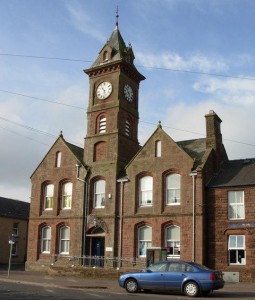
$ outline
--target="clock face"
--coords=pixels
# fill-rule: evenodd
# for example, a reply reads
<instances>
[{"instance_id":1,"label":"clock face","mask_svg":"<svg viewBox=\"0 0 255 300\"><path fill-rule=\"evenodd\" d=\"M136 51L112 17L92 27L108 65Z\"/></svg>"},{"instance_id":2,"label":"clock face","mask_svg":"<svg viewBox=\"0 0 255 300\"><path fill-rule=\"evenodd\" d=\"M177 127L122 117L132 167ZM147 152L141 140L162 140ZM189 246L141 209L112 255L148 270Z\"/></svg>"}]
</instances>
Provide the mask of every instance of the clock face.
<instances>
[{"instance_id":1,"label":"clock face","mask_svg":"<svg viewBox=\"0 0 255 300\"><path fill-rule=\"evenodd\" d=\"M104 99L105 99L110 96L110 95L112 91L112 84L109 82L102 82L98 87L96 93L98 98L103 100Z\"/></svg>"},{"instance_id":2,"label":"clock face","mask_svg":"<svg viewBox=\"0 0 255 300\"><path fill-rule=\"evenodd\" d=\"M126 99L130 102L132 102L134 97L134 94L132 88L127 84L125 84L124 89L124 94Z\"/></svg>"}]
</instances>

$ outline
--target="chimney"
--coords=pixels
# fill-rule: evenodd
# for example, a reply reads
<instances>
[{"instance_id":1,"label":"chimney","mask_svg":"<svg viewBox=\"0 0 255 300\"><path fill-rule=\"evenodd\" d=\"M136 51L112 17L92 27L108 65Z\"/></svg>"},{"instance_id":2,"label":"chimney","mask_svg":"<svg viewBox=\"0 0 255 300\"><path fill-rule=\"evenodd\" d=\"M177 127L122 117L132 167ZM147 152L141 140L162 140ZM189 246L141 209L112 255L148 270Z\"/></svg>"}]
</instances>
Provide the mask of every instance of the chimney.
<instances>
[{"instance_id":1,"label":"chimney","mask_svg":"<svg viewBox=\"0 0 255 300\"><path fill-rule=\"evenodd\" d=\"M216 152L221 151L222 141L222 137L220 125L222 121L218 116L212 109L211 111L210 109L209 114L205 115L206 121L206 148L213 148Z\"/></svg>"}]
</instances>

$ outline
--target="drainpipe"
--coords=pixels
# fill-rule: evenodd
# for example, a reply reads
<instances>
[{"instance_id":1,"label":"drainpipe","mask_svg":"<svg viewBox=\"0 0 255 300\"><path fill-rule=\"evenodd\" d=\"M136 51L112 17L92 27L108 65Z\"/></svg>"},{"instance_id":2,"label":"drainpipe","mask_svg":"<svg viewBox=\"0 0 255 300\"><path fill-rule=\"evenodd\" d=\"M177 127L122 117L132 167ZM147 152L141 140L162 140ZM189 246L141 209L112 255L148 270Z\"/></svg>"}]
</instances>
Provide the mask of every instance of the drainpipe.
<instances>
[{"instance_id":1,"label":"drainpipe","mask_svg":"<svg viewBox=\"0 0 255 300\"><path fill-rule=\"evenodd\" d=\"M81 165L77 163L76 166L76 179L84 183L84 201L83 220L83 224L82 228L83 234L82 232L83 240L82 251L82 255L85 256L86 252L86 230L87 214L87 208L88 190L88 181L87 179L88 171L87 171L85 176L84 179L79 178L79 170L81 166Z\"/></svg>"},{"instance_id":2,"label":"drainpipe","mask_svg":"<svg viewBox=\"0 0 255 300\"><path fill-rule=\"evenodd\" d=\"M195 262L195 245L196 247L195 239L196 235L195 228L195 213L196 195L196 180L197 172L195 171L193 171L189 174L192 178L193 184L192 201L193 206L192 211L192 262Z\"/></svg>"},{"instance_id":3,"label":"drainpipe","mask_svg":"<svg viewBox=\"0 0 255 300\"><path fill-rule=\"evenodd\" d=\"M122 248L122 237L123 219L123 210L124 192L124 183L127 182L128 182L128 178L121 178L123 179L118 179L117 182L121 183L120 205L119 218L119 249L118 253L119 259L119 269L121 266Z\"/></svg>"}]
</instances>

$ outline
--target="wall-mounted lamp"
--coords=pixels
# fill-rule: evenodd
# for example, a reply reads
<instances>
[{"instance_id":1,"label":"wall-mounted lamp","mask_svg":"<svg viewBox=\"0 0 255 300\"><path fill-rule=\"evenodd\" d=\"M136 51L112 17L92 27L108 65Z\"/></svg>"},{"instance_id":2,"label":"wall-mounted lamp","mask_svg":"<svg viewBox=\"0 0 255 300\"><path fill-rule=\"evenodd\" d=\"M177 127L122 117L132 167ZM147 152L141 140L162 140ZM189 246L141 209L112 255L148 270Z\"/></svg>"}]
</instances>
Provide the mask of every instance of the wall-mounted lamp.
<instances>
[{"instance_id":1,"label":"wall-mounted lamp","mask_svg":"<svg viewBox=\"0 0 255 300\"><path fill-rule=\"evenodd\" d=\"M108 199L112 199L112 194L110 192L108 195Z\"/></svg>"}]
</instances>

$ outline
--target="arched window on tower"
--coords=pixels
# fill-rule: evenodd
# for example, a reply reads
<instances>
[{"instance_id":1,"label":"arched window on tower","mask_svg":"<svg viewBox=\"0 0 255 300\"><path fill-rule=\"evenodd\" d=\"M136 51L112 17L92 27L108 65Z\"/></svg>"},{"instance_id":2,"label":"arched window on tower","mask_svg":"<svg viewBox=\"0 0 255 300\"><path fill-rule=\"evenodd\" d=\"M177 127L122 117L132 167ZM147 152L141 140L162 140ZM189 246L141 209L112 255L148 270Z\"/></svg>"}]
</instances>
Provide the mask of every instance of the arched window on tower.
<instances>
[{"instance_id":1,"label":"arched window on tower","mask_svg":"<svg viewBox=\"0 0 255 300\"><path fill-rule=\"evenodd\" d=\"M101 115L99 118L99 133L105 133L106 131L106 122L107 120L105 115Z\"/></svg>"},{"instance_id":2,"label":"arched window on tower","mask_svg":"<svg viewBox=\"0 0 255 300\"><path fill-rule=\"evenodd\" d=\"M130 120L127 119L125 123L125 134L126 136L130 136L131 134L131 125Z\"/></svg>"}]
</instances>

